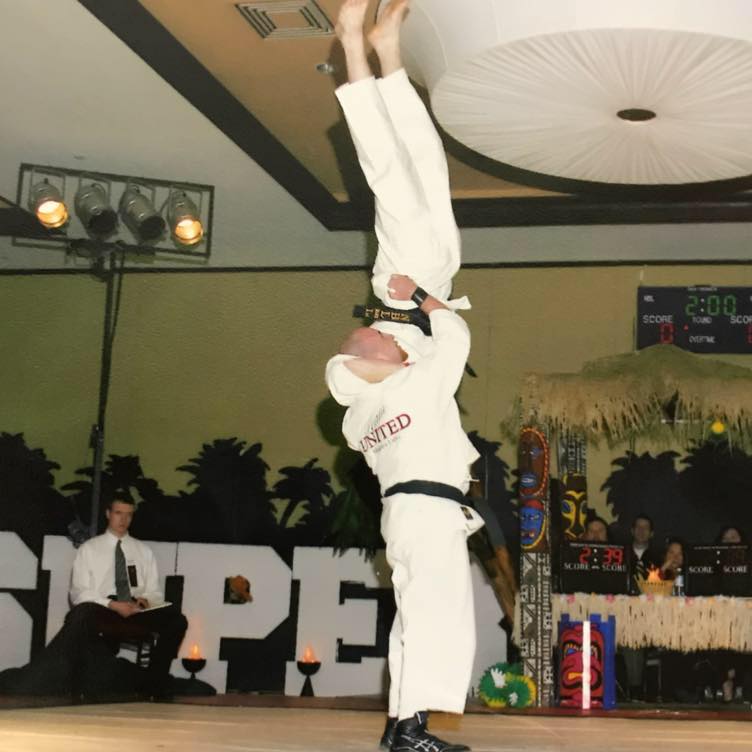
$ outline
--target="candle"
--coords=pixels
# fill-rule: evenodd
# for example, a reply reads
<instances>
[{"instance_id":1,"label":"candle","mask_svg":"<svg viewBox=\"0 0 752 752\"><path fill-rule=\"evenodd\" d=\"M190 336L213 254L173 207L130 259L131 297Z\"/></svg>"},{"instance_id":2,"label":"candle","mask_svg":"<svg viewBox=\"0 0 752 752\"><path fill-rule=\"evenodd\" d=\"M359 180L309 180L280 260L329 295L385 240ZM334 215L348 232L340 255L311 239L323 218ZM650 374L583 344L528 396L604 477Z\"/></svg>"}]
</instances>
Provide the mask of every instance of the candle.
<instances>
[{"instance_id":1,"label":"candle","mask_svg":"<svg viewBox=\"0 0 752 752\"><path fill-rule=\"evenodd\" d=\"M306 663L317 663L318 661L310 645L308 645L305 649L304 653L301 659L301 662Z\"/></svg>"},{"instance_id":2,"label":"candle","mask_svg":"<svg viewBox=\"0 0 752 752\"><path fill-rule=\"evenodd\" d=\"M200 651L198 645L194 643L190 651L189 657L192 659L199 659L202 657L200 653Z\"/></svg>"}]
</instances>

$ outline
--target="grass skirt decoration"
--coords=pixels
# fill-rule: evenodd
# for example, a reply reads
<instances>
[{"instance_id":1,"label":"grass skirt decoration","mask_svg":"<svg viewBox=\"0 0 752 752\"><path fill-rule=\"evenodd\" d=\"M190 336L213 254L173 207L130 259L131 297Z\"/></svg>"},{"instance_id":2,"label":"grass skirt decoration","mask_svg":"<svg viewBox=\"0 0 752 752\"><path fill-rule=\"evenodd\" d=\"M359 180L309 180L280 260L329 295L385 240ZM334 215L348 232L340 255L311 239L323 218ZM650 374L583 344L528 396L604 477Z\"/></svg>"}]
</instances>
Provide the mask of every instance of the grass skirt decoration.
<instances>
[{"instance_id":1,"label":"grass skirt decoration","mask_svg":"<svg viewBox=\"0 0 752 752\"><path fill-rule=\"evenodd\" d=\"M530 677L523 675L520 664L496 663L485 671L479 684L479 697L491 708L524 708L533 705L536 699L536 684Z\"/></svg>"},{"instance_id":2,"label":"grass skirt decoration","mask_svg":"<svg viewBox=\"0 0 752 752\"><path fill-rule=\"evenodd\" d=\"M513 436L530 414L540 415L557 432L576 431L595 444L604 437L611 445L637 436L660 441L681 441L700 440L707 436L710 425L718 420L728 427L725 436L728 442L743 448L752 446L752 369L686 352L672 345L655 345L636 352L602 358L586 363L579 373L541 374L526 374L513 414L504 424L505 431ZM671 414L666 421L669 405Z\"/></svg>"},{"instance_id":3,"label":"grass skirt decoration","mask_svg":"<svg viewBox=\"0 0 752 752\"><path fill-rule=\"evenodd\" d=\"M639 648L649 645L685 652L704 650L731 650L741 652L752 652L752 599L719 596L705 597L663 597L650 595L630 596L611 596L578 593L567 595L554 595L552 601L554 625L567 613L575 620L587 619L593 613L616 616L616 641L621 647Z\"/></svg>"}]
</instances>

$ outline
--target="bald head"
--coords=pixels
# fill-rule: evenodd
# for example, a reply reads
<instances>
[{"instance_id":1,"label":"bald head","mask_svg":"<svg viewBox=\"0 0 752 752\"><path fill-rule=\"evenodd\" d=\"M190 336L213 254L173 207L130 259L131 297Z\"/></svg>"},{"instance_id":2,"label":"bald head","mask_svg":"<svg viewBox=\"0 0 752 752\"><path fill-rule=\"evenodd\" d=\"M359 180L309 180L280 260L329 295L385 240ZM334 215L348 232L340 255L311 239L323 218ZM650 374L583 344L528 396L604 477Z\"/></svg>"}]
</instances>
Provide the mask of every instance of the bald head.
<instances>
[{"instance_id":1,"label":"bald head","mask_svg":"<svg viewBox=\"0 0 752 752\"><path fill-rule=\"evenodd\" d=\"M341 346L339 353L352 355L362 358L374 360L381 360L401 364L407 357L405 352L401 349L392 335L384 333L374 328L366 327L359 327L350 333Z\"/></svg>"},{"instance_id":2,"label":"bald head","mask_svg":"<svg viewBox=\"0 0 752 752\"><path fill-rule=\"evenodd\" d=\"M342 343L339 350L339 354L344 354L353 355L359 357L368 357L369 347L369 327L359 327L351 332Z\"/></svg>"}]
</instances>

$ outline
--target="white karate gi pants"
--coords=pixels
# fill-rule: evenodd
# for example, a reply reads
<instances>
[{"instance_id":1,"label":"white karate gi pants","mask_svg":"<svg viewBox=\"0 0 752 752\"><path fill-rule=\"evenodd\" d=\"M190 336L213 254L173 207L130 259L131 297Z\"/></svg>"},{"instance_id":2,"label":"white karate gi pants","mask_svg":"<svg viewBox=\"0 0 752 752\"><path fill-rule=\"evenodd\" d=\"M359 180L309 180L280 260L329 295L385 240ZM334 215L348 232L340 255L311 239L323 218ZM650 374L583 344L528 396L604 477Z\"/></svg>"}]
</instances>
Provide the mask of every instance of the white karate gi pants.
<instances>
[{"instance_id":1,"label":"white karate gi pants","mask_svg":"<svg viewBox=\"0 0 752 752\"><path fill-rule=\"evenodd\" d=\"M473 594L466 538L484 523L473 511L467 520L459 504L453 501L419 494L396 494L385 499L381 522L382 534L387 543L386 556L391 568L397 611L390 635L389 650L390 689L388 715L401 719L410 717L419 710L436 710L455 713L463 713L471 676L476 640Z\"/></svg>"}]
</instances>

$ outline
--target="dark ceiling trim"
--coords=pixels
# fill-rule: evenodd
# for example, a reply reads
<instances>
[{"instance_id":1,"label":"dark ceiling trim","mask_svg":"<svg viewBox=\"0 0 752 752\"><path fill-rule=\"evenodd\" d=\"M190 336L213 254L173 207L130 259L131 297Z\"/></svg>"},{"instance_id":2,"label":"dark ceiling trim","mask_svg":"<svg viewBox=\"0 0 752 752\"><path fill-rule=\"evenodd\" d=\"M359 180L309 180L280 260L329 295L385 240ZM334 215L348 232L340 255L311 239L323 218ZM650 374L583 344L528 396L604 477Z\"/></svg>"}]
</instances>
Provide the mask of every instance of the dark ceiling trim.
<instances>
[{"instance_id":1,"label":"dark ceiling trim","mask_svg":"<svg viewBox=\"0 0 752 752\"><path fill-rule=\"evenodd\" d=\"M458 227L465 228L654 224L734 222L752 222L752 193L744 193L712 200L623 200L582 196L550 196L495 199L454 199L453 205ZM352 204L347 204L331 217L330 230L371 230L373 226L373 208L359 208L355 210Z\"/></svg>"},{"instance_id":2,"label":"dark ceiling trim","mask_svg":"<svg viewBox=\"0 0 752 752\"><path fill-rule=\"evenodd\" d=\"M752 178L690 186L607 186L563 179L522 170L490 160L447 137L447 148L461 160L487 173L520 183L563 192L583 191L586 195L455 200L454 206L459 227L494 227L705 222L752 222L752 195L739 194L739 190L752 188ZM137 54L169 84L212 122L329 230L372 230L374 209L369 204L339 201L166 29L136 0L77 0Z\"/></svg>"},{"instance_id":3,"label":"dark ceiling trim","mask_svg":"<svg viewBox=\"0 0 752 752\"><path fill-rule=\"evenodd\" d=\"M752 194L743 193L732 197L701 201L684 200L678 201L600 199L582 196L561 196L526 198L456 200L453 205L460 227L479 227L555 225L611 225L727 222L752 222Z\"/></svg>"},{"instance_id":4,"label":"dark ceiling trim","mask_svg":"<svg viewBox=\"0 0 752 752\"><path fill-rule=\"evenodd\" d=\"M462 264L462 269L472 270L481 269L546 269L569 268L633 267L693 267L702 266L719 267L738 266L747 268L752 260L736 259L695 259L691 260L660 259L654 260L548 261L502 262L483 262ZM324 272L329 273L352 272L365 272L370 275L371 267L366 265L344 265L320 266L295 266L285 267L275 266L241 267L180 268L172 267L126 268L123 273L136 275L147 274L163 274L167 275L180 274L295 273ZM64 269L0 269L0 277L9 276L45 276L92 275L91 269L86 268Z\"/></svg>"}]
</instances>

